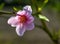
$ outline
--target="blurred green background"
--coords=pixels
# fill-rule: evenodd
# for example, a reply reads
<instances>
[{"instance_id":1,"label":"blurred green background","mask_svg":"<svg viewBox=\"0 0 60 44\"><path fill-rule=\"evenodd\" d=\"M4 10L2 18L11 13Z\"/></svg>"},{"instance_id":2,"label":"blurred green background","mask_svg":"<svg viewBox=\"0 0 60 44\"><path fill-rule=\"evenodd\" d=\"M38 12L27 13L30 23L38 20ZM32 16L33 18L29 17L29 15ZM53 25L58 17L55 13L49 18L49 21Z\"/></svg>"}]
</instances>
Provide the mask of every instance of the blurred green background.
<instances>
[{"instance_id":1,"label":"blurred green background","mask_svg":"<svg viewBox=\"0 0 60 44\"><path fill-rule=\"evenodd\" d=\"M12 16L13 15L5 14L1 14L0 12L0 44L53 44L53 43L47 34L47 32L46 34L43 30L36 27L35 26L34 30L30 31L26 31L23 37L20 37L16 34L15 29L16 28L13 28L9 25L7 23L8 18ZM46 23L52 34L53 34L53 29L55 29L56 33L60 28L60 0L49 0L48 2L44 7L42 11L42 14L46 16L50 19L50 22L46 22ZM13 7L16 7L19 11L19 9L23 9L21 8L27 5L31 5L33 10L33 14L34 13L36 12L36 8L33 3L36 1L34 0L0 0L0 10L3 11L1 10L6 11L8 11L13 12L13 10L14 12ZM43 1L45 0L36 0L38 6L41 7L43 5ZM39 19L34 16L35 20L34 23L40 25L41 25L41 24L39 20ZM59 39L59 44L60 44L60 37ZM36 15L37 15L37 14L36 13Z\"/></svg>"}]
</instances>

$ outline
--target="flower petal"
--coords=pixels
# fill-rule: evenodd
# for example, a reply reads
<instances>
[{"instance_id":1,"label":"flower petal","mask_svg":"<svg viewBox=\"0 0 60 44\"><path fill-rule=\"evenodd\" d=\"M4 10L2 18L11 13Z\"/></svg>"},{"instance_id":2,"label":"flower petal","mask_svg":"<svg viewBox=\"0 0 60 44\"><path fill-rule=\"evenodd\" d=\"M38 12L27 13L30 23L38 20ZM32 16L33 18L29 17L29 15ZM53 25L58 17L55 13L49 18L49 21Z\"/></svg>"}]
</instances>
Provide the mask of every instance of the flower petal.
<instances>
[{"instance_id":1,"label":"flower petal","mask_svg":"<svg viewBox=\"0 0 60 44\"><path fill-rule=\"evenodd\" d=\"M34 21L34 17L32 16L31 15L28 19L27 23L29 24L33 22Z\"/></svg>"},{"instance_id":2,"label":"flower petal","mask_svg":"<svg viewBox=\"0 0 60 44\"><path fill-rule=\"evenodd\" d=\"M24 10L21 11L21 10L17 12L17 15L25 15L26 13L26 11Z\"/></svg>"},{"instance_id":3,"label":"flower petal","mask_svg":"<svg viewBox=\"0 0 60 44\"><path fill-rule=\"evenodd\" d=\"M18 19L17 21L16 17L10 17L7 22L9 24L13 27L15 27L17 25Z\"/></svg>"},{"instance_id":4,"label":"flower petal","mask_svg":"<svg viewBox=\"0 0 60 44\"><path fill-rule=\"evenodd\" d=\"M31 13L32 13L32 9L31 6L28 5L24 7L23 10L25 10Z\"/></svg>"},{"instance_id":5,"label":"flower petal","mask_svg":"<svg viewBox=\"0 0 60 44\"><path fill-rule=\"evenodd\" d=\"M25 24L25 28L28 30L32 30L34 27L34 23L30 23L32 24Z\"/></svg>"},{"instance_id":6,"label":"flower petal","mask_svg":"<svg viewBox=\"0 0 60 44\"><path fill-rule=\"evenodd\" d=\"M16 31L17 35L22 36L23 36L23 35L25 31L25 26L24 28L23 24L21 24L16 27Z\"/></svg>"},{"instance_id":7,"label":"flower petal","mask_svg":"<svg viewBox=\"0 0 60 44\"><path fill-rule=\"evenodd\" d=\"M24 15L29 18L31 15L32 17L31 13L28 12L24 10L20 11L17 12L18 17L20 15Z\"/></svg>"}]
</instances>

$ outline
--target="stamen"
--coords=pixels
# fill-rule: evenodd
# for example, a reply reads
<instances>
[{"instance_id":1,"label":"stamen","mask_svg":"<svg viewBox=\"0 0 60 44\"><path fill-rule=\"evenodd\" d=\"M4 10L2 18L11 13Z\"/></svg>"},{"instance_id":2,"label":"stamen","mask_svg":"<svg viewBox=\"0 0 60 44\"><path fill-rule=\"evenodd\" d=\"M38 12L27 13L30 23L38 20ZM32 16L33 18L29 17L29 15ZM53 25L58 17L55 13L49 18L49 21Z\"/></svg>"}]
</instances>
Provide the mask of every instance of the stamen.
<instances>
[{"instance_id":1,"label":"stamen","mask_svg":"<svg viewBox=\"0 0 60 44\"><path fill-rule=\"evenodd\" d=\"M27 19L25 15L20 15L19 19L20 21L20 23L24 23L28 20Z\"/></svg>"}]
</instances>

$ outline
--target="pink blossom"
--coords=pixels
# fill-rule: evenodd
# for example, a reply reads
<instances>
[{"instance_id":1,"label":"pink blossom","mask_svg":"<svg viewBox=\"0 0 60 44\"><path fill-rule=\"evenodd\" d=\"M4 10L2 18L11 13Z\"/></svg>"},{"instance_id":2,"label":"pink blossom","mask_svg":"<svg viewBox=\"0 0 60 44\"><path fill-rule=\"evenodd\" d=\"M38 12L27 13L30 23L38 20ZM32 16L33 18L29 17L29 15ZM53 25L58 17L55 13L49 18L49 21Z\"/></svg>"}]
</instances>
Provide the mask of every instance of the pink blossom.
<instances>
[{"instance_id":1,"label":"pink blossom","mask_svg":"<svg viewBox=\"0 0 60 44\"><path fill-rule=\"evenodd\" d=\"M31 6L28 5L24 7L23 10L18 11L16 15L17 16L13 16L8 19L7 23L13 27L16 27L16 31L17 35L22 36L23 36L24 32L27 30L32 30L34 27L34 22L33 24L34 18L31 14L32 14L32 11Z\"/></svg>"}]
</instances>

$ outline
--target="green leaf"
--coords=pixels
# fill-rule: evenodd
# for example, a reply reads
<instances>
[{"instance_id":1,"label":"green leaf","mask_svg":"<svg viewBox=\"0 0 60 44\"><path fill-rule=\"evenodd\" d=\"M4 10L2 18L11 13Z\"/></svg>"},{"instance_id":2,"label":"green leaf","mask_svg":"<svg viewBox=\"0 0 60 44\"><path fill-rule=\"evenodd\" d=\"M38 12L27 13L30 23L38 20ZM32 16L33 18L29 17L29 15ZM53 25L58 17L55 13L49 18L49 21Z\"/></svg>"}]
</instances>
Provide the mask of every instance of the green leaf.
<instances>
[{"instance_id":1,"label":"green leaf","mask_svg":"<svg viewBox=\"0 0 60 44\"><path fill-rule=\"evenodd\" d=\"M47 3L48 1L49 0L45 0L44 3Z\"/></svg>"},{"instance_id":2,"label":"green leaf","mask_svg":"<svg viewBox=\"0 0 60 44\"><path fill-rule=\"evenodd\" d=\"M60 30L59 28L58 33L59 39L60 37Z\"/></svg>"},{"instance_id":3,"label":"green leaf","mask_svg":"<svg viewBox=\"0 0 60 44\"><path fill-rule=\"evenodd\" d=\"M49 19L45 16L40 14L38 15L40 19L44 20L49 22Z\"/></svg>"},{"instance_id":4,"label":"green leaf","mask_svg":"<svg viewBox=\"0 0 60 44\"><path fill-rule=\"evenodd\" d=\"M19 10L15 7L13 7L14 12L15 11L17 11Z\"/></svg>"},{"instance_id":5,"label":"green leaf","mask_svg":"<svg viewBox=\"0 0 60 44\"><path fill-rule=\"evenodd\" d=\"M3 3L1 3L0 6L0 10L2 10L5 4Z\"/></svg>"}]
</instances>

